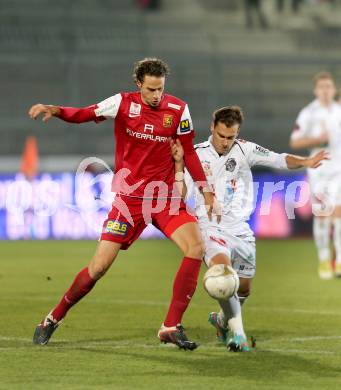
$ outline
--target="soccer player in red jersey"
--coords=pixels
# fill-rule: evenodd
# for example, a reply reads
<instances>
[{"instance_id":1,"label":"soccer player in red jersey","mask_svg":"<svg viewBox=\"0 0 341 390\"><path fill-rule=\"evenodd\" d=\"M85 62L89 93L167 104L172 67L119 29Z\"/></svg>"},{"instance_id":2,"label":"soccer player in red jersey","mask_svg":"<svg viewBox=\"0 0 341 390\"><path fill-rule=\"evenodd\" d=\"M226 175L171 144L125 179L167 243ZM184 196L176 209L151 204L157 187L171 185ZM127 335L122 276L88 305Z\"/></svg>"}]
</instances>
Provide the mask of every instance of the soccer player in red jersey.
<instances>
[{"instance_id":1,"label":"soccer player in red jersey","mask_svg":"<svg viewBox=\"0 0 341 390\"><path fill-rule=\"evenodd\" d=\"M219 208L213 193L207 185L206 178L192 144L194 133L191 117L187 104L178 98L164 93L165 79L169 72L167 63L155 58L147 58L135 64L134 78L139 91L133 92L121 92L97 104L82 108L77 108L39 104L32 106L29 111L29 116L35 120L41 113L45 122L53 116L68 122L79 123L90 121L100 122L106 119L114 119L114 131L116 143L115 172L113 183L113 191L117 193L112 208L104 224L100 241L96 251L88 266L79 272L75 279L58 304L43 320L37 327L33 339L36 344L45 345L70 308L91 290L95 284L107 271L121 250L127 249L139 236L148 223L152 223L174 242L182 250L184 257L174 280L172 297L167 315L158 333L160 341L173 343L184 349L195 349L198 344L188 339L181 324L182 317L195 291L204 250L201 235L195 218L186 211L186 206L180 198L176 201L177 207L174 211L174 164L170 147L170 139L180 139L185 152L184 159L187 168L195 182L200 183L199 187L204 196L209 216L213 213L219 214Z\"/></svg>"}]
</instances>

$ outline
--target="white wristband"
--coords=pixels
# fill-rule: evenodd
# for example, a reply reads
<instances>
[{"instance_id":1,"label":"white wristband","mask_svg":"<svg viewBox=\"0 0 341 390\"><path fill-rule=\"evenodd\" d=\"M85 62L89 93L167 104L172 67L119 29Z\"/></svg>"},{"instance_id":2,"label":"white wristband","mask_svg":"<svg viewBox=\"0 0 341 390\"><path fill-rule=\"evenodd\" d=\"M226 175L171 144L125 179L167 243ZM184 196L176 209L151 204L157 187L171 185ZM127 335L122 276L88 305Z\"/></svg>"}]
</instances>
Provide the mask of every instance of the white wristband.
<instances>
[{"instance_id":1,"label":"white wristband","mask_svg":"<svg viewBox=\"0 0 341 390\"><path fill-rule=\"evenodd\" d=\"M184 172L176 172L175 175L175 181L182 182L180 181L184 181Z\"/></svg>"}]
</instances>

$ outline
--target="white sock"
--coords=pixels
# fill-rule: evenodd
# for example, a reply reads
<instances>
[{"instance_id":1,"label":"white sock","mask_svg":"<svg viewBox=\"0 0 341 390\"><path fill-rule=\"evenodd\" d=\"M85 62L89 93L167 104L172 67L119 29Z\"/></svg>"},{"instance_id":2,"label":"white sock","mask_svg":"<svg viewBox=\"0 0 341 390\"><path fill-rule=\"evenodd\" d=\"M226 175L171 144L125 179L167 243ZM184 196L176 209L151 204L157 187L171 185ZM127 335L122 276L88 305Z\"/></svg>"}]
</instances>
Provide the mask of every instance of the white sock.
<instances>
[{"instance_id":1,"label":"white sock","mask_svg":"<svg viewBox=\"0 0 341 390\"><path fill-rule=\"evenodd\" d=\"M221 307L220 316L222 321L221 325L225 328L227 327L235 334L233 335L238 335L242 336L246 338L243 326L241 312L241 305L238 297L235 293L235 295L231 297L227 300L218 300Z\"/></svg>"},{"instance_id":2,"label":"white sock","mask_svg":"<svg viewBox=\"0 0 341 390\"><path fill-rule=\"evenodd\" d=\"M249 297L239 296L239 301L241 306L243 306L243 305L247 299Z\"/></svg>"},{"instance_id":3,"label":"white sock","mask_svg":"<svg viewBox=\"0 0 341 390\"><path fill-rule=\"evenodd\" d=\"M334 245L336 252L336 262L337 264L341 264L341 218L336 218L333 220L334 230L333 237Z\"/></svg>"},{"instance_id":4,"label":"white sock","mask_svg":"<svg viewBox=\"0 0 341 390\"><path fill-rule=\"evenodd\" d=\"M313 222L313 234L318 253L318 257L320 261L324 261L328 260L329 262L331 256L330 249L330 239L331 219L327 218L314 217Z\"/></svg>"}]
</instances>

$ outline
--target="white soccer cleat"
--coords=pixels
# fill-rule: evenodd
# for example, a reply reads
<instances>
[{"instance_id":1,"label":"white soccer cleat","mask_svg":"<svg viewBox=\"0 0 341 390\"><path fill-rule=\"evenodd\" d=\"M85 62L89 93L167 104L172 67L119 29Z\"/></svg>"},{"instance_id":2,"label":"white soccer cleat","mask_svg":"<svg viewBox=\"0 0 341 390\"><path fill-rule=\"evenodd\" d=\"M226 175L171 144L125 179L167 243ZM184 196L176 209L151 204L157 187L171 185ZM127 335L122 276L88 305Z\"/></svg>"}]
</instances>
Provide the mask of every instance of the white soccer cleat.
<instances>
[{"instance_id":1,"label":"white soccer cleat","mask_svg":"<svg viewBox=\"0 0 341 390\"><path fill-rule=\"evenodd\" d=\"M327 261L320 261L318 269L318 272L320 279L327 280L329 280L333 278L333 272L332 265L330 261L326 260Z\"/></svg>"}]
</instances>

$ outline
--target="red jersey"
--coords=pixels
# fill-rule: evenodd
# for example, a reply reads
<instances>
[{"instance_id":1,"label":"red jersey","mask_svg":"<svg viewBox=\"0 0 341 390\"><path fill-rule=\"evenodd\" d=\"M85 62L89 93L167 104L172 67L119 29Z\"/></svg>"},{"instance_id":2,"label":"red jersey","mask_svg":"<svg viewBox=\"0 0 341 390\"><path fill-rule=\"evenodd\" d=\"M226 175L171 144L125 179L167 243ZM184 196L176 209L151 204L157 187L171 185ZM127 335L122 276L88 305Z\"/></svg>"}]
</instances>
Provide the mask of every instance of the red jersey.
<instances>
[{"instance_id":1,"label":"red jersey","mask_svg":"<svg viewBox=\"0 0 341 390\"><path fill-rule=\"evenodd\" d=\"M185 164L194 181L202 188L207 185L206 177L192 143L194 132L191 118L187 104L178 98L165 94L156 108L143 103L140 92L122 93L110 97L97 104L83 108L65 107L60 106L59 118L72 123L81 123L93 120L97 122L110 118L115 120L114 132L116 141L115 174L113 184L113 191L119 193L137 197L146 197L157 196L172 196L174 184L174 164L169 143L169 138L179 138L183 146Z\"/></svg>"},{"instance_id":2,"label":"red jersey","mask_svg":"<svg viewBox=\"0 0 341 390\"><path fill-rule=\"evenodd\" d=\"M97 108L94 110L97 120L114 118L114 130L116 145L115 168L115 174L126 167L124 180L114 180L114 191L127 194L131 196L144 197L151 196L155 187L159 187L159 196L170 196L173 190L174 178L174 161L172 157L168 138L178 138L188 137L193 138L194 134L191 116L187 104L174 96L164 94L159 105L155 107L143 103L140 92L118 93L97 104ZM163 182L163 184L154 182Z\"/></svg>"}]
</instances>

